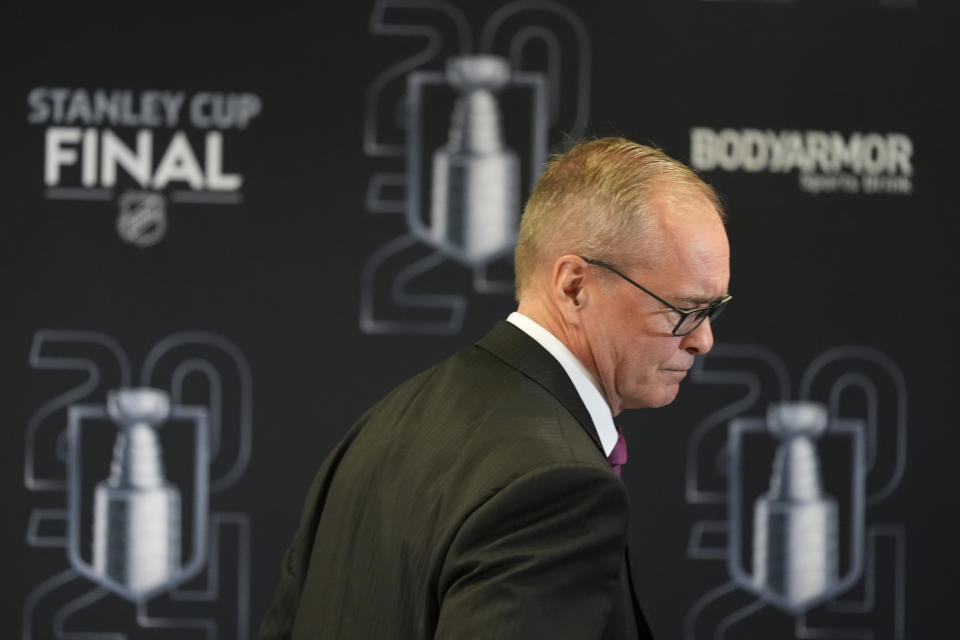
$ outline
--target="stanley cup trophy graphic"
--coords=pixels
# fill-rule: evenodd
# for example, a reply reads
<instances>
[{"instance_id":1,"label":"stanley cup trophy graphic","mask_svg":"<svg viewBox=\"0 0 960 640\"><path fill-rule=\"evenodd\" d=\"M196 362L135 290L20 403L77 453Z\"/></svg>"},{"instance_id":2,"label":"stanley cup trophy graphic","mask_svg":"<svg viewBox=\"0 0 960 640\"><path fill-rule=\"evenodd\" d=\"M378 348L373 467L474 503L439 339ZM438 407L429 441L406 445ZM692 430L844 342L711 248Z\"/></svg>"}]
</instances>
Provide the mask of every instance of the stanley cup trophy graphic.
<instances>
[{"instance_id":1,"label":"stanley cup trophy graphic","mask_svg":"<svg viewBox=\"0 0 960 640\"><path fill-rule=\"evenodd\" d=\"M510 81L510 68L507 59L491 55L464 55L447 60L446 79L458 93L453 110L448 142L433 154L430 230L431 240L439 247L453 250L456 258L469 264L482 263L511 248L515 240L519 205L519 167L516 153L504 147L498 105L494 94Z\"/></svg>"},{"instance_id":2,"label":"stanley cup trophy graphic","mask_svg":"<svg viewBox=\"0 0 960 640\"><path fill-rule=\"evenodd\" d=\"M772 405L767 412L767 428L780 442L775 453L769 491L758 498L754 503L753 578L755 588L773 593L788 604L799 607L826 593L838 582L838 519L836 502L823 492L814 441L828 426L827 407L815 402L790 402Z\"/></svg>"},{"instance_id":3,"label":"stanley cup trophy graphic","mask_svg":"<svg viewBox=\"0 0 960 640\"><path fill-rule=\"evenodd\" d=\"M112 391L108 394L107 403L108 414L119 426L109 477L96 486L94 499L93 562L96 571L122 585L135 594L143 594L163 585L180 569L180 533L181 503L179 490L166 481L157 429L170 415L170 399L164 391L148 388L132 388Z\"/></svg>"}]
</instances>

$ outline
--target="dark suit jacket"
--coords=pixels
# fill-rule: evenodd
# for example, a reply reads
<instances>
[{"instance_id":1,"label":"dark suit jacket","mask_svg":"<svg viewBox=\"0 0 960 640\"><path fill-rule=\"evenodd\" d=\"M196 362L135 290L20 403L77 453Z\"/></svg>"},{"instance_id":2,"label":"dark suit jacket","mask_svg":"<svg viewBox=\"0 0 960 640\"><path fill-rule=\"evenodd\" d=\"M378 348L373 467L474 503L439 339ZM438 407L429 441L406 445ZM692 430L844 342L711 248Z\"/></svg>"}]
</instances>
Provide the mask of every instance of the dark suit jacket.
<instances>
[{"instance_id":1,"label":"dark suit jacket","mask_svg":"<svg viewBox=\"0 0 960 640\"><path fill-rule=\"evenodd\" d=\"M502 321L480 342L399 386L360 419L325 461L310 490L298 530L284 560L279 587L262 623L259 638L416 639L425 638L584 639L633 637L635 614L641 626L639 638L650 637L633 597L625 555L628 515L627 497L622 483L611 470L589 415L566 374L550 354L515 326Z\"/></svg>"}]
</instances>

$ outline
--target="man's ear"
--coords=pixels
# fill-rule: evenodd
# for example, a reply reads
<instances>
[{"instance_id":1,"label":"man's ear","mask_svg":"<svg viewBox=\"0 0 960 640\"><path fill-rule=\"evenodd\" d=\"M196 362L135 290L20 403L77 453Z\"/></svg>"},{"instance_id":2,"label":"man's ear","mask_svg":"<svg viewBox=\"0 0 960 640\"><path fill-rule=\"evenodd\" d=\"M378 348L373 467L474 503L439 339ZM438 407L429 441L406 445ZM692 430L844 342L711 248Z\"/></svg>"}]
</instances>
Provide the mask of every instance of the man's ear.
<instances>
[{"instance_id":1,"label":"man's ear","mask_svg":"<svg viewBox=\"0 0 960 640\"><path fill-rule=\"evenodd\" d=\"M579 314L587 300L589 295L586 285L591 276L586 262L577 255L564 255L557 259L553 266L552 274L551 291L555 302L567 323L575 325L579 323Z\"/></svg>"}]
</instances>

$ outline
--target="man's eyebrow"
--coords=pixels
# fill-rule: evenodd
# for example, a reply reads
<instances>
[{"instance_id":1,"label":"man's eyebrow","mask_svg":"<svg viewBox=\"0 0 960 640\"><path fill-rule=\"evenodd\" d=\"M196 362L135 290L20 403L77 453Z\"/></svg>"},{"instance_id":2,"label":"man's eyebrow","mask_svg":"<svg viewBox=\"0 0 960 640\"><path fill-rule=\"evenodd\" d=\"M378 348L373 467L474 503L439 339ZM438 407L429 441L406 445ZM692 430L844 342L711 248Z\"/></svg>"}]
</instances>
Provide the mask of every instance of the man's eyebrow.
<instances>
[{"instance_id":1,"label":"man's eyebrow","mask_svg":"<svg viewBox=\"0 0 960 640\"><path fill-rule=\"evenodd\" d=\"M682 297L676 298L678 307L691 309L694 308L706 307L723 299L728 294L726 293L718 298L688 297Z\"/></svg>"}]
</instances>

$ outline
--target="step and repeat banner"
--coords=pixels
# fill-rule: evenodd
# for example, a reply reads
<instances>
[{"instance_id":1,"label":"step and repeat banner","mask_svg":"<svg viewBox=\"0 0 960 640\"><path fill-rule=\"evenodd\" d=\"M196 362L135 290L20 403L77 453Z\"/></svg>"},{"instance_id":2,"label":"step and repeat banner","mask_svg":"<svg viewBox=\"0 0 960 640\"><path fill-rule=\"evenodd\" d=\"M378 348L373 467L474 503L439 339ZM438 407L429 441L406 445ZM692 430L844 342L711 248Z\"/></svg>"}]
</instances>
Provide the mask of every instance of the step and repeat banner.
<instances>
[{"instance_id":1,"label":"step and repeat banner","mask_svg":"<svg viewBox=\"0 0 960 640\"><path fill-rule=\"evenodd\" d=\"M953 407L956 245L954 154L958 47L948 35L947 3L927 0L740 0L600 1L518 0L464 5L447 0L368 0L333 9L222 15L55 15L11 18L0 28L5 65L0 112L0 283L5 301L0 342L3 419L2 635L22 639L251 639L272 591L310 479L333 444L365 409L397 383L476 339L513 309L512 252L520 208L548 155L583 136L620 135L657 146L690 164L721 192L729 209L734 303L716 328L717 345L696 364L673 406L621 415L631 446L624 478L631 495L634 570L647 616L658 639L717 640L952 637L959 553L955 546L958 431Z\"/></svg>"}]
</instances>

